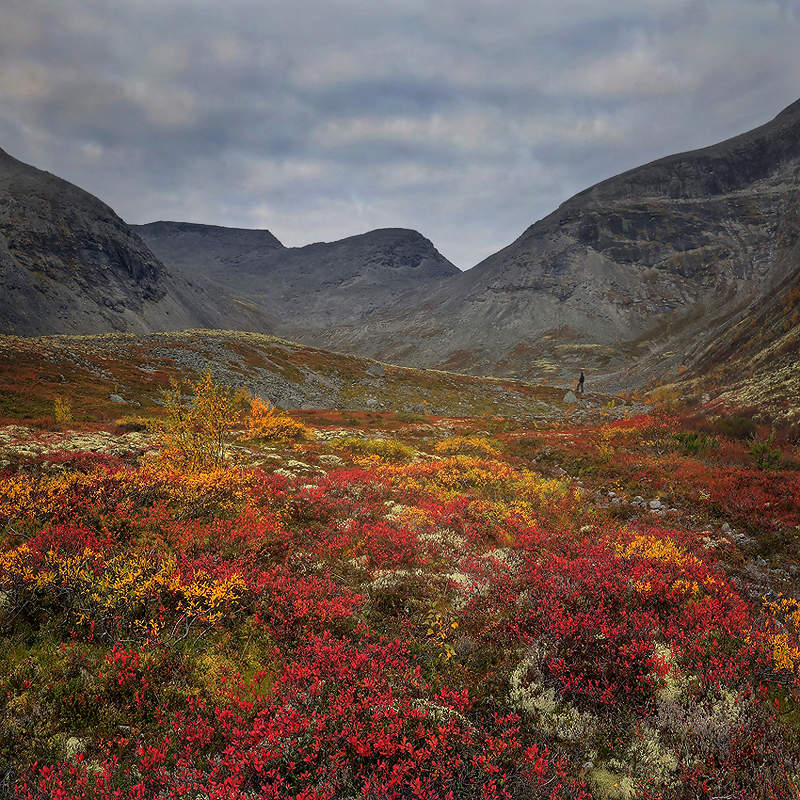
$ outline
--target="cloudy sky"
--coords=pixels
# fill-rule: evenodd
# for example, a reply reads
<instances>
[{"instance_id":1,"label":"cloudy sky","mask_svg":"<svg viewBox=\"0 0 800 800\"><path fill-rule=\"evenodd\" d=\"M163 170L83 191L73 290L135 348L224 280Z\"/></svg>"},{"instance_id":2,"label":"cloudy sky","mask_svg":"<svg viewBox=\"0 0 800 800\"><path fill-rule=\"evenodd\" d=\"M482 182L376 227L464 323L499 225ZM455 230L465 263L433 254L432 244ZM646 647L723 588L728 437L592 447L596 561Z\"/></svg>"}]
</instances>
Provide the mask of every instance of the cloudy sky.
<instances>
[{"instance_id":1,"label":"cloudy sky","mask_svg":"<svg viewBox=\"0 0 800 800\"><path fill-rule=\"evenodd\" d=\"M765 122L800 95L800 0L383 0L1 0L0 5L0 146L16 157L67 178L101 197L129 222L175 219L243 227L267 227L288 246L339 238L381 226L413 227L429 237L457 265L466 269L516 238L528 225L589 184L664 154L709 144Z\"/></svg>"}]
</instances>

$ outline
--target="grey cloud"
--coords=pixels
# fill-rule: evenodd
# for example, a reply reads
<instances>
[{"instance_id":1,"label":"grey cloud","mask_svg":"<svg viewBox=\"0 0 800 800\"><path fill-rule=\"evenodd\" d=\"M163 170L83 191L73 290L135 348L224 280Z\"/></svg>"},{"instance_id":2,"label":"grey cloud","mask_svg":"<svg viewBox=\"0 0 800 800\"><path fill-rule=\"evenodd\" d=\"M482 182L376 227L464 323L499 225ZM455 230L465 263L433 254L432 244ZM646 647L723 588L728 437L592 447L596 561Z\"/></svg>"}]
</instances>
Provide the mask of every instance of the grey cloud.
<instances>
[{"instance_id":1,"label":"grey cloud","mask_svg":"<svg viewBox=\"0 0 800 800\"><path fill-rule=\"evenodd\" d=\"M268 228L289 245L334 238L381 226L417 227L461 267L468 267L516 238L525 227L592 182L661 155L707 144L763 122L798 97L800 0L562 0L558 4L517 0L402 0L383 4L365 0L136 0L5 0L0 9L0 148L90 189L133 223L165 218Z\"/></svg>"}]
</instances>

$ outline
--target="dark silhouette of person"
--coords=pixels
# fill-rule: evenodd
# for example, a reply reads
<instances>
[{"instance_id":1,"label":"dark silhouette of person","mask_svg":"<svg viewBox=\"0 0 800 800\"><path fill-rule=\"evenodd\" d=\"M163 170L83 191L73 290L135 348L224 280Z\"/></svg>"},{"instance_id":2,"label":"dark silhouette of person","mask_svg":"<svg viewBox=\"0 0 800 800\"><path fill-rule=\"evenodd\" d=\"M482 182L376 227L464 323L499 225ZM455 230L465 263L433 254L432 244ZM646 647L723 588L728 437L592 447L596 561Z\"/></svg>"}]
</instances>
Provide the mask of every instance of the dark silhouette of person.
<instances>
[{"instance_id":1,"label":"dark silhouette of person","mask_svg":"<svg viewBox=\"0 0 800 800\"><path fill-rule=\"evenodd\" d=\"M584 392L584 386L585 378L584 373L585 372L581 371L580 376L578 380L578 393L582 395Z\"/></svg>"}]
</instances>

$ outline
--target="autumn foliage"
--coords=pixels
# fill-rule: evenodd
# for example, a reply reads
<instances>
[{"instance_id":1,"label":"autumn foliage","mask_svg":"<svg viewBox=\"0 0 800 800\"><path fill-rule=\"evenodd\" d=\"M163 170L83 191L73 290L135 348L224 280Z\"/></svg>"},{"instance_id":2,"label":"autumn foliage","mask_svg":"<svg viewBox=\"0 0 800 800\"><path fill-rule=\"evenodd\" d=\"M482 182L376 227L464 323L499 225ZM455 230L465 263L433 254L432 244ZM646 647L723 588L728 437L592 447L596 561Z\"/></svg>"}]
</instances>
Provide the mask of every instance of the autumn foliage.
<instances>
[{"instance_id":1,"label":"autumn foliage","mask_svg":"<svg viewBox=\"0 0 800 800\"><path fill-rule=\"evenodd\" d=\"M289 416L273 405L266 403L259 398L252 398L250 402L250 412L246 422L246 438L250 440L263 440L283 442L310 440L314 438L313 430Z\"/></svg>"},{"instance_id":2,"label":"autumn foliage","mask_svg":"<svg viewBox=\"0 0 800 800\"><path fill-rule=\"evenodd\" d=\"M715 446L696 447L680 418L646 416L577 427L481 433L481 421L433 421L391 432L308 428L278 410L202 378L187 395L174 389L153 442L161 456L21 462L0 474L0 658L0 796L38 800L126 800L196 798L307 800L362 797L391 800L656 798L797 798L800 751L796 706L800 681L800 600L789 575L800 518L797 472L787 448L778 469L758 470L744 445L720 435Z\"/></svg>"}]
</instances>

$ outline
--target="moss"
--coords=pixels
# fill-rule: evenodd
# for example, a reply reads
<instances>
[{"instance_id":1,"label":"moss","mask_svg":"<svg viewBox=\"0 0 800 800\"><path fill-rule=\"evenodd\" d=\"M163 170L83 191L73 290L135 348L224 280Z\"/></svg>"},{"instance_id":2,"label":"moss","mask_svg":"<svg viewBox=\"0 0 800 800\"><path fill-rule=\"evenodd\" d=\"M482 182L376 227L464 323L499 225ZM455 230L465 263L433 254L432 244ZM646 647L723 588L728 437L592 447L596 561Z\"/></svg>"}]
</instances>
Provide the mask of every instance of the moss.
<instances>
[{"instance_id":1,"label":"moss","mask_svg":"<svg viewBox=\"0 0 800 800\"><path fill-rule=\"evenodd\" d=\"M631 778L621 773L613 772L603 767L598 767L593 769L588 773L587 780L594 793L599 800L633 800L636 795L634 784Z\"/></svg>"}]
</instances>

